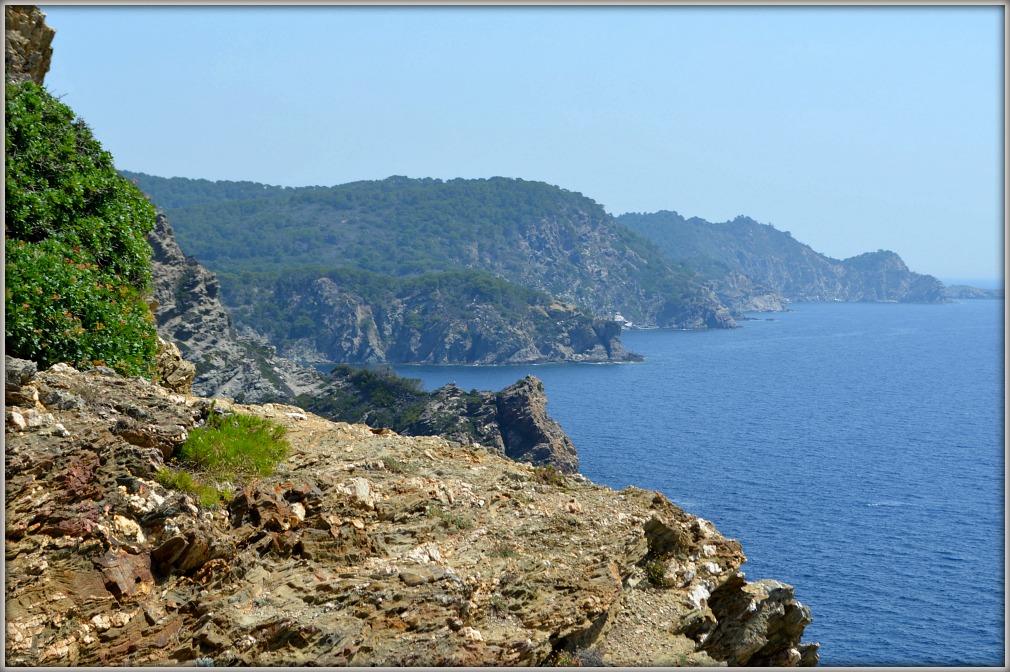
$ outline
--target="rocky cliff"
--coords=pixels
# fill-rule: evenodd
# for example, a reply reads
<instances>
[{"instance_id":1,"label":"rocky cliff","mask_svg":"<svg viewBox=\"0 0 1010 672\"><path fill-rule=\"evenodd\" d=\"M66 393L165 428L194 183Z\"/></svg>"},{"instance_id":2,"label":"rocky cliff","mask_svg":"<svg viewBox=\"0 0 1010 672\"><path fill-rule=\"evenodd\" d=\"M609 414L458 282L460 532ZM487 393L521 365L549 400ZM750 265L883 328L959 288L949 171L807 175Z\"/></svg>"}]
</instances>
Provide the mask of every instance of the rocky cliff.
<instances>
[{"instance_id":1,"label":"rocky cliff","mask_svg":"<svg viewBox=\"0 0 1010 672\"><path fill-rule=\"evenodd\" d=\"M543 385L531 377L499 392L476 392L482 401L478 405L451 403L457 388L439 390L431 394L413 389L406 399L369 394L364 383L375 379L345 367L327 376L275 354L275 350L256 332L236 333L229 314L219 300L219 284L214 274L181 252L168 219L159 212L156 227L148 237L152 248L152 289L159 332L164 340L159 366L164 382L174 390L186 392L189 384L197 395L230 397L241 402L290 402L296 399L332 419L392 426L411 435L428 434L449 437L467 443L483 443L499 453L540 466L552 466L566 472L577 471L576 449L556 421L547 416ZM417 422L395 422L411 403L420 409ZM400 380L391 371L384 375L387 388L397 387ZM185 360L170 354L176 342ZM619 343L610 351L617 354ZM341 403L332 402L339 395Z\"/></svg>"},{"instance_id":2,"label":"rocky cliff","mask_svg":"<svg viewBox=\"0 0 1010 672\"><path fill-rule=\"evenodd\" d=\"M365 424L378 428L390 428L402 434L414 436L438 436L466 445L480 446L495 454L542 467L551 467L567 474L578 471L578 459L575 447L560 425L546 413L547 398L542 382L530 375L498 392L472 390L466 393L452 383L429 393L420 388L420 380L400 378L389 369L357 370L343 364L335 368L326 378L326 383L312 393L299 395L294 402L329 419Z\"/></svg>"},{"instance_id":3,"label":"rocky cliff","mask_svg":"<svg viewBox=\"0 0 1010 672\"><path fill-rule=\"evenodd\" d=\"M832 259L793 239L791 234L742 216L729 222L711 223L699 218L686 219L675 212L662 211L650 214L630 213L619 216L618 221L653 241L671 258L689 264L714 283L719 298L738 311L761 310L780 310L790 301L905 302L942 303L945 299L942 283L934 277L911 272L897 254L882 250L842 260Z\"/></svg>"},{"instance_id":4,"label":"rocky cliff","mask_svg":"<svg viewBox=\"0 0 1010 672\"><path fill-rule=\"evenodd\" d=\"M687 514L658 493L631 488L616 492L576 476L565 477L439 438L402 436L361 426L330 422L290 405L243 406L219 400L216 409L264 416L286 426L293 450L272 476L236 485L227 508L202 509L188 496L164 488L152 477L207 414L211 401L98 369L81 373L61 364L38 374L31 363L7 358L5 371L6 665L321 665L444 666L583 664L597 665L816 664L817 645L800 642L811 615L786 585L773 581L747 582L739 569L745 558L738 542L724 537L709 522Z\"/></svg>"},{"instance_id":5,"label":"rocky cliff","mask_svg":"<svg viewBox=\"0 0 1010 672\"><path fill-rule=\"evenodd\" d=\"M329 274L323 277L306 274L284 277L271 288L256 292L253 304L235 310L237 320L270 309L270 318L255 320L283 357L305 362L513 365L555 362L580 362L603 363L639 361L643 358L625 350L620 339L621 327L614 321L594 318L574 305L562 303L548 296L480 274L453 272L403 282L370 274Z\"/></svg>"},{"instance_id":6,"label":"rocky cliff","mask_svg":"<svg viewBox=\"0 0 1010 672\"><path fill-rule=\"evenodd\" d=\"M45 15L37 7L28 5L5 5L5 69L7 81L14 81L29 79L41 86L50 66L52 51L51 44L56 31L45 23Z\"/></svg>"},{"instance_id":7,"label":"rocky cliff","mask_svg":"<svg viewBox=\"0 0 1010 672\"><path fill-rule=\"evenodd\" d=\"M556 421L549 416L546 410L547 400L542 382L533 376L528 376L496 393L473 391L468 393L454 385L447 385L434 392L429 398L417 420L405 426L401 433L417 436L436 435L468 445L473 444L481 445L493 453L538 466L552 466L564 473L577 473L579 464L575 446Z\"/></svg>"},{"instance_id":8,"label":"rocky cliff","mask_svg":"<svg viewBox=\"0 0 1010 672\"><path fill-rule=\"evenodd\" d=\"M162 337L177 344L184 358L197 367L191 388L199 394L230 397L251 403L284 400L313 389L319 382L319 376L312 370L275 356L273 348L252 336L241 337L234 329L230 315L221 303L219 295L220 285L215 275L184 254L177 244L172 227L165 215L159 212L156 227L147 238L152 248L152 286L158 330Z\"/></svg>"},{"instance_id":9,"label":"rocky cliff","mask_svg":"<svg viewBox=\"0 0 1010 672\"><path fill-rule=\"evenodd\" d=\"M616 493L579 477L516 463L481 447L324 420L297 407L272 404L248 406L186 394L193 373L165 340L158 358L166 387L99 366L84 373L60 363L41 373L32 362L5 357L5 664L28 666L153 665L310 665L714 664L816 664L818 645L800 643L811 613L776 581L746 582L739 568L745 559L738 543L654 493L631 488ZM197 384L227 393L251 383L252 396L294 392L301 380L298 370L288 379L271 367L276 359L235 336L212 275L182 255L163 216L150 241L155 250L155 291L162 332L181 341L204 368ZM179 449L214 410L266 417L286 427L293 449L270 477L218 485L230 491L228 506L205 508L154 479L166 462L178 467ZM513 419L515 431L501 430L503 446L517 436L537 446L566 446L555 434L529 428L546 418L535 379L526 379L495 413Z\"/></svg>"},{"instance_id":10,"label":"rocky cliff","mask_svg":"<svg viewBox=\"0 0 1010 672\"><path fill-rule=\"evenodd\" d=\"M841 300L855 301L917 303L943 303L946 299L943 283L932 276L913 273L896 253L884 250L878 250L842 260L836 266L841 269Z\"/></svg>"}]
</instances>

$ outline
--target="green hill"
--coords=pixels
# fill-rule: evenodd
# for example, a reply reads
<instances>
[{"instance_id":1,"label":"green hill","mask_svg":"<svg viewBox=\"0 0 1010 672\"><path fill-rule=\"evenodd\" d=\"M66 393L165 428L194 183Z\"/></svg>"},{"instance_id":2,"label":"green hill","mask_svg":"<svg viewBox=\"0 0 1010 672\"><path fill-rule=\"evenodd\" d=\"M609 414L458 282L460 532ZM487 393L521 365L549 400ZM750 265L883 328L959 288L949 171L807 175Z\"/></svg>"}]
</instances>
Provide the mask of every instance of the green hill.
<instances>
[{"instance_id":1,"label":"green hill","mask_svg":"<svg viewBox=\"0 0 1010 672\"><path fill-rule=\"evenodd\" d=\"M225 302L237 306L240 285L271 286L281 275L300 269L354 269L401 278L465 269L484 272L496 278L546 293L601 317L618 313L643 326L695 328L733 326L732 318L698 276L683 264L669 261L655 245L621 225L588 197L543 183L508 178L440 180L399 177L327 187L282 188L258 184L154 177L138 173L124 173L166 211L183 249L220 275Z\"/></svg>"}]
</instances>

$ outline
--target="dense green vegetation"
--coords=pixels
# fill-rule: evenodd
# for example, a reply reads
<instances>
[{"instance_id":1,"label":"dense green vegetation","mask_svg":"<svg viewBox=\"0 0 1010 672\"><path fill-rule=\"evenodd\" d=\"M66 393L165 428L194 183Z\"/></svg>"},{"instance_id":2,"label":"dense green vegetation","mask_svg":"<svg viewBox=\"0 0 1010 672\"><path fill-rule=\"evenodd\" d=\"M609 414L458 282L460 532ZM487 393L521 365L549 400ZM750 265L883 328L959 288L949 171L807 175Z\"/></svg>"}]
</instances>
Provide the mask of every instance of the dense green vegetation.
<instances>
[{"instance_id":1,"label":"dense green vegetation","mask_svg":"<svg viewBox=\"0 0 1010 672\"><path fill-rule=\"evenodd\" d=\"M386 308L401 303L409 307L402 324L405 329L422 332L448 320L464 319L475 304L490 307L505 321L519 322L537 318L547 328L551 327L549 308L554 301L548 294L499 279L478 271L460 270L429 274L403 279L347 268L326 270L320 269L303 269L286 274L276 273L244 274L227 278L222 284L230 288L235 318L251 326L281 348L291 339L308 338L324 333L330 314L329 307L314 298L312 283L319 278L329 278L345 292L360 298L363 303Z\"/></svg>"},{"instance_id":2,"label":"dense green vegetation","mask_svg":"<svg viewBox=\"0 0 1010 672\"><path fill-rule=\"evenodd\" d=\"M542 218L556 216L558 208L589 208L593 217L606 217L599 205L580 195L542 183L498 178L487 180L453 180L393 178L327 187L284 188L253 184L160 178L127 172L165 211L174 226L180 245L212 270L227 273L299 268L306 266L347 266L401 277L464 266L472 245L479 245L477 253L494 258L515 256L512 244L522 230Z\"/></svg>"},{"instance_id":3,"label":"dense green vegetation","mask_svg":"<svg viewBox=\"0 0 1010 672\"><path fill-rule=\"evenodd\" d=\"M7 85L5 96L5 320L5 342L7 354L35 361L44 368L58 362L69 362L81 368L103 363L125 374L152 376L156 342L155 324L144 294L150 279L150 248L145 237L155 224L155 210L136 187L116 172L111 155L102 149L86 124L42 87L27 82Z\"/></svg>"},{"instance_id":4,"label":"dense green vegetation","mask_svg":"<svg viewBox=\"0 0 1010 672\"><path fill-rule=\"evenodd\" d=\"M741 216L727 222L713 223L696 217L687 219L673 211L661 211L654 213L627 213L617 218L619 222L652 241L669 257L687 264L706 278L720 279L733 269L742 269L740 253L744 252L749 257L768 259L799 259L805 249L812 254L816 254L792 238L788 232L779 231L771 225L761 224L747 217Z\"/></svg>"},{"instance_id":5,"label":"dense green vegetation","mask_svg":"<svg viewBox=\"0 0 1010 672\"><path fill-rule=\"evenodd\" d=\"M504 178L439 180L398 177L326 187L283 188L257 184L155 177L139 173L128 173L168 214L182 248L221 277L224 302L231 306L244 304L240 292L270 285L282 274L305 270L353 269L402 278L462 269L481 270L497 278L539 290L599 313L622 312L630 318L650 322L665 303L701 301L700 281L686 265L669 260L654 244L615 221L600 205L583 195L540 182Z\"/></svg>"},{"instance_id":6,"label":"dense green vegetation","mask_svg":"<svg viewBox=\"0 0 1010 672\"><path fill-rule=\"evenodd\" d=\"M401 432L416 422L430 395L421 388L421 379L398 377L391 368L360 369L345 365L339 365L332 370L331 383L324 390L298 396L294 402L299 406L334 421L355 422L366 422L373 427L386 427Z\"/></svg>"}]
</instances>

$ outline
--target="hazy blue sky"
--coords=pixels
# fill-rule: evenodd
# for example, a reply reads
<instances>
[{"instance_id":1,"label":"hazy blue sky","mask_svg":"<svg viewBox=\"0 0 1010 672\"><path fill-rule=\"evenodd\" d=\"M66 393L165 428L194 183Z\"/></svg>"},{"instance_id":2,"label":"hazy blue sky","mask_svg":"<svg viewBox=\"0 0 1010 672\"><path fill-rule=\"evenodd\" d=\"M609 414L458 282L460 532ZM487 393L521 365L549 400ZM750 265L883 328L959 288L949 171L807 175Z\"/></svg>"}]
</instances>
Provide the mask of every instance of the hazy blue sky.
<instances>
[{"instance_id":1,"label":"hazy blue sky","mask_svg":"<svg viewBox=\"0 0 1010 672\"><path fill-rule=\"evenodd\" d=\"M652 7L384 7L94 7L42 5L55 31L53 62L45 84L87 121L121 168L160 176L252 181L290 186L327 185L399 175L446 178L503 176L545 181L591 197L613 214L668 209L718 222L744 214L787 231L819 252L839 258L882 248L897 251L912 269L945 279L1002 277L1003 245L1003 7L793 7L750 8Z\"/></svg>"}]
</instances>

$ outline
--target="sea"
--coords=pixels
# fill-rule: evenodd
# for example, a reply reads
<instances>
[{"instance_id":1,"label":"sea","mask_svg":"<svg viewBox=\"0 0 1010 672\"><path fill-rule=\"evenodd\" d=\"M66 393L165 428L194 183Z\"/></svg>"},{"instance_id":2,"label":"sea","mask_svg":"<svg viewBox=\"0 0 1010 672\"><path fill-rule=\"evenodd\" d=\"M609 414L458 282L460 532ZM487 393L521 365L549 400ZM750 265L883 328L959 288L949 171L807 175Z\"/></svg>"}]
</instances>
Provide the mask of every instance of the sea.
<instances>
[{"instance_id":1,"label":"sea","mask_svg":"<svg viewBox=\"0 0 1010 672\"><path fill-rule=\"evenodd\" d=\"M938 305L855 303L792 303L790 313L755 314L731 331L626 330L621 337L627 349L645 356L644 363L604 365L573 364L505 367L396 366L399 375L421 379L427 390L452 382L464 389L500 389L531 373L544 381L549 414L559 421L578 449L581 472L592 481L617 489L632 485L661 492L685 510L713 522L723 534L740 541L748 560L742 568L749 580L772 578L794 585L796 598L810 607L813 617L803 641L820 643L821 666L1004 666L1005 658L1005 472L1004 301L978 300Z\"/></svg>"}]
</instances>

